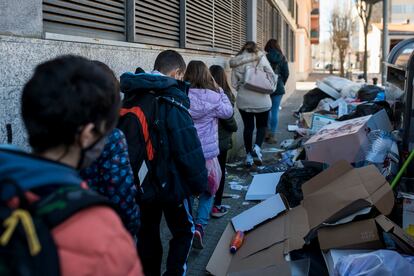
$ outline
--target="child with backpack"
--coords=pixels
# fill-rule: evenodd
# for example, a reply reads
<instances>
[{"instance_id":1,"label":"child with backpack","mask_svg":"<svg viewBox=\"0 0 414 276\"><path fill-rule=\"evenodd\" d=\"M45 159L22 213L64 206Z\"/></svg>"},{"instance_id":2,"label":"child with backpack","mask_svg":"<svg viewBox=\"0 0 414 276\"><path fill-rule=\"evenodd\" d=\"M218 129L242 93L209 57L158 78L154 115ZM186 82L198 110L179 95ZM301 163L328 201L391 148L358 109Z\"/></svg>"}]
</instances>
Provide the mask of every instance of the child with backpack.
<instances>
[{"instance_id":1,"label":"child with backpack","mask_svg":"<svg viewBox=\"0 0 414 276\"><path fill-rule=\"evenodd\" d=\"M198 207L195 218L195 231L193 245L196 249L201 249L205 246L203 245L204 229L208 222L212 206L213 197L219 186L222 173L220 167L217 157L219 155L218 138L218 119L229 119L233 114L233 108L228 97L221 88L217 85L204 62L200 61L191 61L188 66L184 79L189 82L191 87L189 91L190 105L190 113L193 119L202 147L204 156L206 160L206 166L208 173L208 189L198 197Z\"/></svg>"},{"instance_id":2,"label":"child with backpack","mask_svg":"<svg viewBox=\"0 0 414 276\"><path fill-rule=\"evenodd\" d=\"M222 205L222 198L224 190L225 178L225 171L228 151L232 148L233 144L232 138L232 134L238 130L237 123L233 115L230 119L219 119L219 148L220 152L218 158L222 174L219 187L215 195L214 200L214 204L211 212L211 216L216 218L220 218L228 213L228 209ZM229 99L233 107L235 102L235 97L232 91L228 82L226 74L223 67L218 65L214 65L210 67L210 71L212 75L218 86L222 88Z\"/></svg>"},{"instance_id":3,"label":"child with backpack","mask_svg":"<svg viewBox=\"0 0 414 276\"><path fill-rule=\"evenodd\" d=\"M107 198L118 207L120 216L125 226L135 239L138 232L140 220L139 208L135 199L137 191L128 153L128 148L125 136L120 129L116 128L106 137L105 145L101 154L95 162L89 167L84 169L80 172L83 179L87 181L89 187ZM104 70L111 76L114 83L119 83L113 71L104 63L95 60L94 62Z\"/></svg>"},{"instance_id":4,"label":"child with backpack","mask_svg":"<svg viewBox=\"0 0 414 276\"><path fill-rule=\"evenodd\" d=\"M118 119L120 100L118 85L108 73L91 61L78 56L62 56L46 62L36 67L34 74L24 87L21 99L22 115L33 154L25 153L14 149L6 148L0 149L0 246L0 271L6 275L88 275L143 275L133 239L125 229L109 201L87 188L86 184L80 177L77 171L89 166L101 153L107 134L111 132Z\"/></svg>"},{"instance_id":5,"label":"child with backpack","mask_svg":"<svg viewBox=\"0 0 414 276\"><path fill-rule=\"evenodd\" d=\"M189 112L190 102L187 95L189 86L182 79L186 69L186 65L181 55L173 50L167 50L160 53L155 60L153 71L146 73L138 67L135 73L124 73L121 77L121 90L124 94L120 120L118 126L125 134L128 145L128 149L135 180L139 191L137 198L141 213L141 224L138 236L138 249L146 275L161 275L161 269L163 249L160 237L160 224L163 213L172 236L169 246L165 275L185 275L187 270L187 261L194 233L194 224L190 208L189 197L198 195L206 190L207 182L207 172L201 144Z\"/></svg>"}]
</instances>

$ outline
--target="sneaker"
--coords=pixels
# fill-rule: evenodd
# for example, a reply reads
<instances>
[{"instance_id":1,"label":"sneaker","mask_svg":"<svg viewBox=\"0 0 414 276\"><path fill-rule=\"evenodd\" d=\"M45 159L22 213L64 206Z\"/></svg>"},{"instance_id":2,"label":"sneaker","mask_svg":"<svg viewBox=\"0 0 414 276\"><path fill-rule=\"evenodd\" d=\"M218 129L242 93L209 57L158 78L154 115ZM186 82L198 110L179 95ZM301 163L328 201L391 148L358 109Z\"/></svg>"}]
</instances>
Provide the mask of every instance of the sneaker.
<instances>
[{"instance_id":1,"label":"sneaker","mask_svg":"<svg viewBox=\"0 0 414 276\"><path fill-rule=\"evenodd\" d=\"M257 166L261 166L263 164L262 157L261 148L257 145L255 145L252 152L253 160L253 161Z\"/></svg>"},{"instance_id":2,"label":"sneaker","mask_svg":"<svg viewBox=\"0 0 414 276\"><path fill-rule=\"evenodd\" d=\"M253 166L254 160L251 153L249 153L246 155L246 159L245 163L247 167L249 167Z\"/></svg>"},{"instance_id":3,"label":"sneaker","mask_svg":"<svg viewBox=\"0 0 414 276\"><path fill-rule=\"evenodd\" d=\"M203 242L204 232L203 228L201 224L196 224L195 227L195 231L193 241L193 247L197 249L203 249L204 247L204 246Z\"/></svg>"},{"instance_id":4,"label":"sneaker","mask_svg":"<svg viewBox=\"0 0 414 276\"><path fill-rule=\"evenodd\" d=\"M226 207L222 206L215 206L217 205L213 206L211 214L212 217L219 218L227 214L228 213L228 209Z\"/></svg>"}]
</instances>

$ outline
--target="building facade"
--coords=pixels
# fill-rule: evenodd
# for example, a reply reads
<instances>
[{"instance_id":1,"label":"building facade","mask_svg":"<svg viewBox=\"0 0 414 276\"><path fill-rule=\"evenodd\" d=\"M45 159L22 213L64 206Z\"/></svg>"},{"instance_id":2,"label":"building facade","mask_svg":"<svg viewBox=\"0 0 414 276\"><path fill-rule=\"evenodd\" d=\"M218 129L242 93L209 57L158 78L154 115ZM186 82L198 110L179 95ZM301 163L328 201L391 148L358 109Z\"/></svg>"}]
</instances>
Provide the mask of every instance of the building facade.
<instances>
[{"instance_id":1,"label":"building facade","mask_svg":"<svg viewBox=\"0 0 414 276\"><path fill-rule=\"evenodd\" d=\"M63 54L75 54L102 61L109 65L117 75L127 71L134 71L138 65L149 71L158 53L167 48L174 49L180 52L187 62L193 59L204 60L208 65L217 64L222 65L229 71L228 60L232 55L236 54L247 40L255 40L261 48L272 37L278 38L289 61L291 76L288 85L288 93L295 89L295 66L296 56L295 47L296 41L298 0L113 0L42 0L2 0L0 6L0 143L12 143L22 146L27 146L25 131L20 118L20 95L23 85L30 77L35 66L44 61Z\"/></svg>"},{"instance_id":2,"label":"building facade","mask_svg":"<svg viewBox=\"0 0 414 276\"><path fill-rule=\"evenodd\" d=\"M414 0L390 0L391 8L391 21L389 22L396 23L408 23L414 23Z\"/></svg>"}]
</instances>

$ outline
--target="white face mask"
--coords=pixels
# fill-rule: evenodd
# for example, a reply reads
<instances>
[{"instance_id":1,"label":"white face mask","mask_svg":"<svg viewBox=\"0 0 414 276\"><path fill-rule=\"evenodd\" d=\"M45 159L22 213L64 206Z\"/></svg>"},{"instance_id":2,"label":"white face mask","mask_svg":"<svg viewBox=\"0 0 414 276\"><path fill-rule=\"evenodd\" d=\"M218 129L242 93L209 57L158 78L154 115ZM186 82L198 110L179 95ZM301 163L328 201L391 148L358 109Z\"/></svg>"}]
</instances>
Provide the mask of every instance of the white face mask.
<instances>
[{"instance_id":1,"label":"white face mask","mask_svg":"<svg viewBox=\"0 0 414 276\"><path fill-rule=\"evenodd\" d=\"M102 152L106 143L106 136L103 136L100 138L94 143L88 147L81 150L81 156L78 163L77 169L80 170L84 169L92 165L94 161L98 159Z\"/></svg>"}]
</instances>

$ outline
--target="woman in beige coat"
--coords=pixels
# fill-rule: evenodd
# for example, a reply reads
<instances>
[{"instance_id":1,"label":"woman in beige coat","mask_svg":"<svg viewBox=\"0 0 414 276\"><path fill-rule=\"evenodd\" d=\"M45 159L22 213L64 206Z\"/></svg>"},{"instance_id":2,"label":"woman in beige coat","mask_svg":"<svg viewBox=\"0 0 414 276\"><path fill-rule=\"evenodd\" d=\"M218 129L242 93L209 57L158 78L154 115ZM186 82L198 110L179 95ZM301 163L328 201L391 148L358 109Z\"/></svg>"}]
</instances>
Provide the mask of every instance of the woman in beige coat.
<instances>
[{"instance_id":1,"label":"woman in beige coat","mask_svg":"<svg viewBox=\"0 0 414 276\"><path fill-rule=\"evenodd\" d=\"M246 152L246 166L252 166L254 162L257 166L262 164L262 158L261 147L263 143L267 126L269 110L271 109L272 105L270 95L260 93L250 90L244 86L244 76L247 68L256 66L261 69L267 72L273 72L272 68L264 53L259 50L255 42L248 41L236 56L230 60L230 66L232 69L232 84L237 93L236 103L241 115L244 125L244 141ZM253 147L253 134L255 127L255 120L257 129L255 143Z\"/></svg>"}]
</instances>

